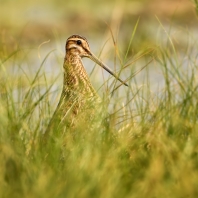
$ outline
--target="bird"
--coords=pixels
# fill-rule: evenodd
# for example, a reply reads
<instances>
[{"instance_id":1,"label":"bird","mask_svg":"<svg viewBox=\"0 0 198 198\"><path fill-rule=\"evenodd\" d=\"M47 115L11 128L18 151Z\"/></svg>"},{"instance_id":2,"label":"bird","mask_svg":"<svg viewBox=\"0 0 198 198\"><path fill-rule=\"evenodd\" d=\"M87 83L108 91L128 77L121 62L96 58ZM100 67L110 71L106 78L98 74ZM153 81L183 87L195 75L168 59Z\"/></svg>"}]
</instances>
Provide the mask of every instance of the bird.
<instances>
[{"instance_id":1,"label":"bird","mask_svg":"<svg viewBox=\"0 0 198 198\"><path fill-rule=\"evenodd\" d=\"M54 113L45 133L45 136L47 136L53 123L57 124L55 128L62 126L73 126L79 116L85 120L89 119L82 113L86 111L86 115L93 118L94 116L94 111L97 111L97 105L101 104L101 100L99 96L93 87L90 81L87 73L83 65L82 59L86 57L90 59L100 66L112 75L124 85L128 87L128 84L122 80L107 66L101 61L91 52L88 41L85 37L76 34L69 37L66 42L65 49L66 53L65 54L63 66L64 75L63 80L63 86L62 91L59 102Z\"/></svg>"}]
</instances>

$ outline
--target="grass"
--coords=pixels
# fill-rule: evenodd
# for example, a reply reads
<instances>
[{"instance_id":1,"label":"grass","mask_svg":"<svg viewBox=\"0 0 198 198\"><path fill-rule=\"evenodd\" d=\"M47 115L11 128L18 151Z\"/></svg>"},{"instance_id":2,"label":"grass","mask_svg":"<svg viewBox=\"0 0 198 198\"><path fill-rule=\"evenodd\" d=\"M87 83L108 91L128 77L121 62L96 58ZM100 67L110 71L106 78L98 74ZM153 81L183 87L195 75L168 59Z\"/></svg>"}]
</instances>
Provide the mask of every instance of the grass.
<instances>
[{"instance_id":1,"label":"grass","mask_svg":"<svg viewBox=\"0 0 198 198\"><path fill-rule=\"evenodd\" d=\"M32 67L27 50L18 51L1 60L0 103L0 159L1 163L0 178L0 197L135 197L145 197L149 198L158 197L198 197L198 139L197 132L198 98L196 73L197 69L197 56L196 52L197 46L196 42L186 47L185 55L179 54L170 35L168 33L166 47L159 45L155 51L146 56L138 55L130 62L141 59L146 64L154 57L153 64L160 68L163 75L164 86L156 92L152 92L149 77L149 70L147 66L140 85L137 76L132 77L131 66L126 61L130 46L128 46L126 55L116 54L123 68L127 65L130 76L130 87L125 89L119 88L114 91L115 86L109 86L109 90L104 93L104 98L109 98L109 114L105 124L101 129L97 127L93 129L79 125L74 134L70 128L67 133L59 135L53 134L51 140L42 145L42 135L53 112L56 103L52 104L50 90L53 83L48 81L46 75L42 70L50 56L53 52L49 52L41 62L38 71L31 76L23 69L23 64L27 63L28 67ZM117 54L119 50L115 44ZM160 24L163 30L164 26ZM144 49L142 54L146 53Z\"/></svg>"}]
</instances>

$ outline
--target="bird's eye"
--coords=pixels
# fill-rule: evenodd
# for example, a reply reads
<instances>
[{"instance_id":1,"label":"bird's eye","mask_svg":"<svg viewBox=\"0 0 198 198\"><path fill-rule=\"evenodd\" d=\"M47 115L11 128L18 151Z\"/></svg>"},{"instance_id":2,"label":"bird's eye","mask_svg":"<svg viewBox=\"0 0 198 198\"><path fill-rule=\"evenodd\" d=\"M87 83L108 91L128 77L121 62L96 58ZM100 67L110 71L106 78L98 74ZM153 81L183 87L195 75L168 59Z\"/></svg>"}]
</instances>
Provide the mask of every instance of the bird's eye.
<instances>
[{"instance_id":1,"label":"bird's eye","mask_svg":"<svg viewBox=\"0 0 198 198\"><path fill-rule=\"evenodd\" d=\"M77 40L76 44L77 42L77 45L81 45L82 44L81 40Z\"/></svg>"}]
</instances>

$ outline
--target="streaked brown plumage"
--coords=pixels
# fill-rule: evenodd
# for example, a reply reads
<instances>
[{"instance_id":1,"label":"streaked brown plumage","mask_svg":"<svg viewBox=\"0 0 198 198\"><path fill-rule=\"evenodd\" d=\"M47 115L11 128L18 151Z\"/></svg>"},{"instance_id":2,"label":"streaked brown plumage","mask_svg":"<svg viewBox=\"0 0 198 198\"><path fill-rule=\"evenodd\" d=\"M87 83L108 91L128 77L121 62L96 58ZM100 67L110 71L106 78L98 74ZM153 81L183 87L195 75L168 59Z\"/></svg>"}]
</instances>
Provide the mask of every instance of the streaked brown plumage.
<instances>
[{"instance_id":1,"label":"streaked brown plumage","mask_svg":"<svg viewBox=\"0 0 198 198\"><path fill-rule=\"evenodd\" d=\"M66 44L66 53L63 66L64 70L63 88L59 103L51 120L46 133L47 135L54 120L62 125L71 125L78 116L76 116L84 112L90 110L89 116L92 117L94 112L93 109L100 103L100 99L96 92L91 84L86 71L84 67L82 62L82 58L87 57L89 58L109 72L111 74L123 84L129 86L124 82L117 76L105 65L97 58L91 53L88 42L84 37L77 35L72 35L67 39ZM82 118L87 119L83 115Z\"/></svg>"}]
</instances>

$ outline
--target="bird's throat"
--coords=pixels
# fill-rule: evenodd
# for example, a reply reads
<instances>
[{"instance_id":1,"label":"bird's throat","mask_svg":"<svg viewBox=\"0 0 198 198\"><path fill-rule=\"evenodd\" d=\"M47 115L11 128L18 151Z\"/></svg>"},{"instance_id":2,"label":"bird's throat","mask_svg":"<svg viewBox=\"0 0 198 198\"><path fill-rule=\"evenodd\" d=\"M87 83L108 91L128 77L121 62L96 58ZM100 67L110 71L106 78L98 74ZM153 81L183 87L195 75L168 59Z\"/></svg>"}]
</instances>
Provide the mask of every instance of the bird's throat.
<instances>
[{"instance_id":1,"label":"bird's throat","mask_svg":"<svg viewBox=\"0 0 198 198\"><path fill-rule=\"evenodd\" d=\"M78 92L82 94L83 92L89 95L93 95L93 92L95 95L95 91L91 84L86 71L84 67L82 62L81 57L77 56L68 56L65 58L64 65L64 87L65 85L64 89L68 91L68 90Z\"/></svg>"}]
</instances>

